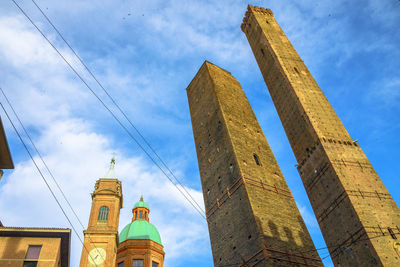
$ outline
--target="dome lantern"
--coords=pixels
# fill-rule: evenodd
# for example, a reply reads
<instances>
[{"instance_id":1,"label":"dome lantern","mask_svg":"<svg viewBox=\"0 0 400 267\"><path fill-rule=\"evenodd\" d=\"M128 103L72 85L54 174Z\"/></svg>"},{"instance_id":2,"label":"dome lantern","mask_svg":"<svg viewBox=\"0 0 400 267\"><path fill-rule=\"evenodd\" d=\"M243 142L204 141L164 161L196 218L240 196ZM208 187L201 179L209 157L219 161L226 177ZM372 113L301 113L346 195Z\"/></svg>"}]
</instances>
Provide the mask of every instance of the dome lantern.
<instances>
[{"instance_id":1,"label":"dome lantern","mask_svg":"<svg viewBox=\"0 0 400 267\"><path fill-rule=\"evenodd\" d=\"M135 204L133 209L132 210L133 215L132 220L133 223L136 220L147 220L145 221L149 222L149 212L150 212L148 204L143 200L143 196L141 196L140 200Z\"/></svg>"}]
</instances>

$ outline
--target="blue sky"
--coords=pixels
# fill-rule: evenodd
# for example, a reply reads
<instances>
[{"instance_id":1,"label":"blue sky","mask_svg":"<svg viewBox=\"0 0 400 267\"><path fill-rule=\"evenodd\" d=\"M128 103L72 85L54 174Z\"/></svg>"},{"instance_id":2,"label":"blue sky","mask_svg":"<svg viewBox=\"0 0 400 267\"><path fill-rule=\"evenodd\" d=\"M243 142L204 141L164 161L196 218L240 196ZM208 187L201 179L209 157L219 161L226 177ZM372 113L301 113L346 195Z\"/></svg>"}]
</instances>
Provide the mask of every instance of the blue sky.
<instances>
[{"instance_id":1,"label":"blue sky","mask_svg":"<svg viewBox=\"0 0 400 267\"><path fill-rule=\"evenodd\" d=\"M121 106L195 198L203 205L200 181L186 93L185 89L205 59L233 73L241 84L252 106L299 207L316 247L326 247L295 166L296 162L277 114L245 36L239 28L248 3L272 9L277 20L315 78L352 137L358 141L396 202L400 203L399 159L400 111L400 27L400 0L343 1L194 1L76 1L54 1L36 0L39 4ZM91 203L90 194L93 190L95 181L106 173L110 159L115 152L117 160L116 172L123 185L124 207L121 211L120 229L130 222L132 206L142 194L151 207L150 219L159 229L166 251L166 266L212 266L212 258L206 222L202 219L119 126L12 3L12 0L0 2L0 85L8 95L86 228ZM5 117L1 111L16 169L6 172L0 183L0 218L6 226L70 227L52 198ZM20 0L20 4L46 34L79 70L85 78L90 78L37 10L30 0ZM71 266L78 266L82 247L74 234L71 245ZM82 236L82 229L74 218L74 225ZM103 97L100 89L90 80L90 84ZM329 257L323 260L327 266L331 265ZM321 250L321 258L327 255L327 250Z\"/></svg>"}]
</instances>

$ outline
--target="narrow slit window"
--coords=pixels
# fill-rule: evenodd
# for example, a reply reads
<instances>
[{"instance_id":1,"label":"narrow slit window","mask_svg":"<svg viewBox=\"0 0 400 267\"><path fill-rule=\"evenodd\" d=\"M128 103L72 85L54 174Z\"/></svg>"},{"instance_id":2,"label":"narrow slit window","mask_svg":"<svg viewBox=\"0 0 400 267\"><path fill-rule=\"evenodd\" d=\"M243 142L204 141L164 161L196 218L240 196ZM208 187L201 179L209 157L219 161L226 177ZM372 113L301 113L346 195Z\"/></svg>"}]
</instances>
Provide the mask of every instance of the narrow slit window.
<instances>
[{"instance_id":1,"label":"narrow slit window","mask_svg":"<svg viewBox=\"0 0 400 267\"><path fill-rule=\"evenodd\" d=\"M106 221L108 220L109 208L105 206L101 206L99 210L98 221Z\"/></svg>"},{"instance_id":2,"label":"narrow slit window","mask_svg":"<svg viewBox=\"0 0 400 267\"><path fill-rule=\"evenodd\" d=\"M261 49L261 52L263 56L265 55L264 51L265 50Z\"/></svg>"},{"instance_id":3,"label":"narrow slit window","mask_svg":"<svg viewBox=\"0 0 400 267\"><path fill-rule=\"evenodd\" d=\"M255 161L258 166L261 166L260 160L257 154L254 153L253 156Z\"/></svg>"}]
</instances>

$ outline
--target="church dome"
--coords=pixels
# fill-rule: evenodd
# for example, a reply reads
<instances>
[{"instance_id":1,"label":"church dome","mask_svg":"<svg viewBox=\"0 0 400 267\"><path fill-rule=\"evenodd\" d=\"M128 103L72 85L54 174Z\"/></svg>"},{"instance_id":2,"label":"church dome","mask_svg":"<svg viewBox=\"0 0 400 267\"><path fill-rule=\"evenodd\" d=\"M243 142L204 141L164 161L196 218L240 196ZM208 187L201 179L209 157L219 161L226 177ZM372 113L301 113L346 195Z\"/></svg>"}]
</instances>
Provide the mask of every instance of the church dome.
<instances>
[{"instance_id":1,"label":"church dome","mask_svg":"<svg viewBox=\"0 0 400 267\"><path fill-rule=\"evenodd\" d=\"M158 243L162 245L160 236L158 231L155 226L145 220L135 220L129 224L124 227L119 236L119 242L121 243L129 239L146 239L151 240Z\"/></svg>"},{"instance_id":2,"label":"church dome","mask_svg":"<svg viewBox=\"0 0 400 267\"><path fill-rule=\"evenodd\" d=\"M121 232L119 236L119 243L123 242L130 239L144 239L151 240L158 243L158 244L162 245L161 240L160 234L156 228L153 224L149 223L149 211L150 213L149 207L147 203L143 201L143 197L141 197L139 201L135 204L133 210L132 209L133 215L132 222L125 226Z\"/></svg>"}]
</instances>

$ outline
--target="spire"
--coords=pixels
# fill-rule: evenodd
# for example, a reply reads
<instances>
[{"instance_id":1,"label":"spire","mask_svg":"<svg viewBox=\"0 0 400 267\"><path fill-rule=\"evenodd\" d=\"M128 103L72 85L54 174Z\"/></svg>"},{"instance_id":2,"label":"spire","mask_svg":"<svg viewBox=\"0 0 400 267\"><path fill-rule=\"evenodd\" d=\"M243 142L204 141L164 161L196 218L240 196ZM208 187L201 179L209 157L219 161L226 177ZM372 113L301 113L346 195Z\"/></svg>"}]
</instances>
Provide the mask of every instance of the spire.
<instances>
[{"instance_id":1,"label":"spire","mask_svg":"<svg viewBox=\"0 0 400 267\"><path fill-rule=\"evenodd\" d=\"M116 178L114 167L115 167L115 159L114 156L111 160L110 165L110 167L104 178Z\"/></svg>"}]
</instances>

